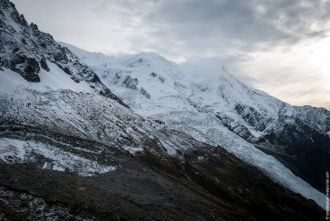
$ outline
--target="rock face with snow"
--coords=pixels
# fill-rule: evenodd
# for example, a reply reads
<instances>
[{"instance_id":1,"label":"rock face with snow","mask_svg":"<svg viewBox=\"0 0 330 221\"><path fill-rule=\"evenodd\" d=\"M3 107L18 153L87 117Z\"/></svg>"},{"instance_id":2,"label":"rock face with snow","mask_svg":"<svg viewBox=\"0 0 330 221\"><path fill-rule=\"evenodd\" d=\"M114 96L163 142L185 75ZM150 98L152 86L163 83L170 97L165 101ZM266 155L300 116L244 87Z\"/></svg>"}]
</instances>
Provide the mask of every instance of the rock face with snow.
<instances>
[{"instance_id":1,"label":"rock face with snow","mask_svg":"<svg viewBox=\"0 0 330 221\"><path fill-rule=\"evenodd\" d=\"M305 180L324 193L324 174L330 167L330 140L327 134L330 129L330 112L323 108L316 108L308 106L296 107L281 101L265 93L249 87L240 82L224 68L216 73L210 74L198 67L180 66L169 61L154 53L142 53L135 55L123 56L116 58L102 58L103 63L98 63L99 59L90 54L85 62L94 69L104 83L108 86L136 112L151 119L157 119L167 123L171 127L185 132L197 139L213 145L220 145L241 158L269 172L267 168L260 164L256 158L266 157L255 149L259 149L266 153L274 156L297 175ZM88 53L68 45L68 47L73 48L78 56ZM126 86L128 81L130 86Z\"/></svg>"},{"instance_id":2,"label":"rock face with snow","mask_svg":"<svg viewBox=\"0 0 330 221\"><path fill-rule=\"evenodd\" d=\"M51 35L40 31L39 30L37 25L32 23L28 24L23 15L19 14L12 3L7 0L1 0L0 9L0 36L1 40L0 45L0 65L1 67L10 69L20 74L25 79L30 82L40 82L40 70L49 71L47 61L57 65L61 69L65 72L70 75L71 79L78 83L82 81L86 82L88 85L99 93L116 99L116 96L112 94L110 90L101 83L97 75L87 66L79 61L68 49L63 47L55 41Z\"/></svg>"},{"instance_id":3,"label":"rock face with snow","mask_svg":"<svg viewBox=\"0 0 330 221\"><path fill-rule=\"evenodd\" d=\"M132 111L103 84L93 70L81 62L97 57L97 72L109 64L98 61L107 58L103 55L86 53L80 59L68 49L57 44L50 35L40 32L35 25L29 25L8 0L0 0L0 57L1 61L0 82L0 220L7 220L131 220L227 220L258 219L279 220L284 219L307 220L321 220L324 195L296 176L275 159L265 154L233 132L226 140L226 148L250 164L269 169L263 172L245 163L221 147L218 139L208 143L199 142L207 134L218 133L214 125L218 127L220 114L209 116L209 106L201 106L193 96L186 98L190 91L186 84L190 81L174 81L175 73L171 63L156 55L145 54L141 57L130 57L126 68L126 58L111 65L111 69L102 69L108 84L140 113L146 115L146 110L154 111L155 115L146 118ZM144 76L142 71L155 66L159 68ZM166 101L167 106L155 102L157 98ZM229 132L224 127L221 139ZM146 78L159 83L147 84ZM209 91L204 86L198 85L201 91ZM192 123L200 124L201 128L191 127ZM174 75L167 75L160 70L166 70ZM137 69L146 79L136 75ZM257 134L251 133L252 140ZM192 114L196 114L197 118L191 118ZM208 122L210 127L203 128ZM247 151L246 147L251 147L251 151ZM170 90L173 83L175 90ZM193 122L187 124L187 119Z\"/></svg>"}]
</instances>

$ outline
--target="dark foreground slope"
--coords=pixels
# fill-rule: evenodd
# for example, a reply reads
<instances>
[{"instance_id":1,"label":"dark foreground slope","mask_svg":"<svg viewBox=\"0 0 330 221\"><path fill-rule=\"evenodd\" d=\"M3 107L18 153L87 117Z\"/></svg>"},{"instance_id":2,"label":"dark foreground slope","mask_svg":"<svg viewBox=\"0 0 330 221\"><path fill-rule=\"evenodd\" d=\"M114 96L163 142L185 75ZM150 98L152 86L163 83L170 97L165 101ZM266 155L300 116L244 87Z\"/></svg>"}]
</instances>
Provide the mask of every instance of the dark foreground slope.
<instances>
[{"instance_id":1,"label":"dark foreground slope","mask_svg":"<svg viewBox=\"0 0 330 221\"><path fill-rule=\"evenodd\" d=\"M200 152L196 150L186 151L182 163L172 159L161 160L154 156L150 155L141 159L126 158L123 162L120 170L90 178L78 176L71 173L42 170L32 166L24 165L1 165L0 186L0 217L5 217L11 220L43 220L47 217L52 219L67 220L79 220L83 219L98 220L322 220L324 212L312 202L308 202L300 196L280 187L251 167L244 164L236 158L221 149L210 148L206 151Z\"/></svg>"}]
</instances>

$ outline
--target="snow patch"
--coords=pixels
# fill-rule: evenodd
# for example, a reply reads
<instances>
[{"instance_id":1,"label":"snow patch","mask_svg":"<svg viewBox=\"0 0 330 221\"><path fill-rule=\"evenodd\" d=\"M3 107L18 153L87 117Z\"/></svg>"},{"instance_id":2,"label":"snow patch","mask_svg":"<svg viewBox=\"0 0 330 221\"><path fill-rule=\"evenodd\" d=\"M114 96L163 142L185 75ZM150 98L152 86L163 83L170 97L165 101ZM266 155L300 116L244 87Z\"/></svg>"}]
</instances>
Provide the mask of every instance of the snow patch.
<instances>
[{"instance_id":1,"label":"snow patch","mask_svg":"<svg viewBox=\"0 0 330 221\"><path fill-rule=\"evenodd\" d=\"M44 169L75 172L82 176L91 176L102 173L105 173L116 170L117 166L109 166L98 164L97 162L93 161L87 159L62 150L53 146L37 142L31 141L23 141L14 139L0 138L0 161L7 163L30 163L37 162L37 158L39 159L40 157L44 158L44 163L42 167Z\"/></svg>"},{"instance_id":2,"label":"snow patch","mask_svg":"<svg viewBox=\"0 0 330 221\"><path fill-rule=\"evenodd\" d=\"M122 145L124 146L120 147L127 151L134 156L135 155L139 152L143 152L143 148L139 147L131 147Z\"/></svg>"},{"instance_id":3,"label":"snow patch","mask_svg":"<svg viewBox=\"0 0 330 221\"><path fill-rule=\"evenodd\" d=\"M67 73L66 73L55 64L50 62L47 62L50 71L48 72L42 69L39 74L40 82L29 82L24 79L21 75L9 69L3 68L3 71L0 70L0 91L5 94L11 94L17 92L23 88L27 89L26 88L35 90L43 92L51 90L68 89L79 92L88 92L92 93L93 91L85 81L82 81L78 83L74 82Z\"/></svg>"}]
</instances>

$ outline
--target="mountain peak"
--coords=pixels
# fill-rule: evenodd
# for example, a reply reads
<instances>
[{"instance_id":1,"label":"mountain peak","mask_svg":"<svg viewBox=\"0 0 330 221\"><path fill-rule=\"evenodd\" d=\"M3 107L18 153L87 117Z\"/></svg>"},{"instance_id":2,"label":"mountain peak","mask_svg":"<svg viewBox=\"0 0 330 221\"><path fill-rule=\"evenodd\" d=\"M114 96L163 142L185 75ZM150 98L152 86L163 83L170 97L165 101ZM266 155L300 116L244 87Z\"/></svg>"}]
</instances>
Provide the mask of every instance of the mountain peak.
<instances>
[{"instance_id":1,"label":"mountain peak","mask_svg":"<svg viewBox=\"0 0 330 221\"><path fill-rule=\"evenodd\" d=\"M109 66L97 66L93 68L98 73L102 81L107 85L136 112L151 119L159 119L174 128L189 134L198 140L215 145L219 144L244 160L249 155L248 162L259 162L260 158L263 158L257 150L264 148L291 168L298 172L320 189L323 180L315 177L314 164L323 170L318 173L321 177L325 167L315 153L315 160L310 160L308 166L303 163L308 155L301 154L298 147L302 145L300 140L304 140L305 149L312 152L328 150L329 141L327 133L329 131L330 113L322 109L303 107L295 107L265 93L247 86L229 72L224 66L210 67L202 62L187 62L183 64L175 64L154 53L141 53L133 55L125 55L109 59ZM300 164L294 167L291 159L285 156L290 155ZM267 168L263 168L268 173L274 173ZM310 134L318 138L309 139ZM322 146L323 150L317 150L318 146ZM319 140L317 145L314 140ZM293 157L299 156L298 160ZM286 134L297 134L290 136Z\"/></svg>"},{"instance_id":2,"label":"mountain peak","mask_svg":"<svg viewBox=\"0 0 330 221\"><path fill-rule=\"evenodd\" d=\"M166 59L166 58L155 52L142 52L138 53L132 56L134 56L138 58L144 59L145 60L154 61L158 60L159 61L170 62L170 61Z\"/></svg>"}]
</instances>

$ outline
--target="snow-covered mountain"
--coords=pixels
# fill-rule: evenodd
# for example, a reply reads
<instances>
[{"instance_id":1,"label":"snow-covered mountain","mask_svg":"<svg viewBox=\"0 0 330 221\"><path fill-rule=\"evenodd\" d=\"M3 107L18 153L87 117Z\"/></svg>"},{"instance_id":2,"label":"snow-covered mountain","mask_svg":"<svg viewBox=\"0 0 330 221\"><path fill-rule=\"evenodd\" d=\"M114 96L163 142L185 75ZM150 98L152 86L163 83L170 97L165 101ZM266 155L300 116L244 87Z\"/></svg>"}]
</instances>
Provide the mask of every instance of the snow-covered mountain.
<instances>
[{"instance_id":1,"label":"snow-covered mountain","mask_svg":"<svg viewBox=\"0 0 330 221\"><path fill-rule=\"evenodd\" d=\"M272 166L277 164L269 154L276 158L296 174L320 190L324 192L324 175L330 166L330 140L327 134L330 130L330 112L323 108L315 108L308 106L298 107L290 105L261 91L249 87L240 82L222 66L217 73L210 73L206 70L196 65L179 65L171 62L155 53L144 53L115 57L108 57L107 61L103 55L102 61L92 54L72 46L63 43L63 45L75 51L78 57L85 58L85 62L98 74L102 82L109 87L126 103L136 112L150 119L159 120L169 126L191 135L196 139L210 144L223 146L230 152L249 163L253 164L269 174L274 174L276 169ZM283 174L281 169L278 174Z\"/></svg>"},{"instance_id":2,"label":"snow-covered mountain","mask_svg":"<svg viewBox=\"0 0 330 221\"><path fill-rule=\"evenodd\" d=\"M191 93L208 92L211 99L214 93L189 80L189 76L179 74L177 66L157 55L148 53L113 59L101 54L84 52L74 48L68 49L55 42L51 35L39 31L35 24L28 24L15 8L14 4L7 0L0 0L0 172L0 220L212 220L272 219L277 220L286 219L307 220L322 219L324 195L296 176L276 159L257 149L255 145L228 129L211 110L200 95ZM262 134L250 125L249 130L254 131L253 140ZM129 104L130 108L111 91L116 92ZM217 110L229 116L230 106L227 111ZM261 169L267 177L249 163ZM238 92L233 89L230 97ZM139 71L143 77L135 76ZM91 62L89 67L83 62ZM237 159L232 153L246 162ZM233 81L228 74L228 80Z\"/></svg>"}]
</instances>

